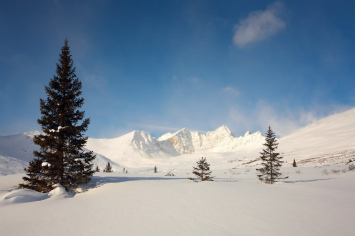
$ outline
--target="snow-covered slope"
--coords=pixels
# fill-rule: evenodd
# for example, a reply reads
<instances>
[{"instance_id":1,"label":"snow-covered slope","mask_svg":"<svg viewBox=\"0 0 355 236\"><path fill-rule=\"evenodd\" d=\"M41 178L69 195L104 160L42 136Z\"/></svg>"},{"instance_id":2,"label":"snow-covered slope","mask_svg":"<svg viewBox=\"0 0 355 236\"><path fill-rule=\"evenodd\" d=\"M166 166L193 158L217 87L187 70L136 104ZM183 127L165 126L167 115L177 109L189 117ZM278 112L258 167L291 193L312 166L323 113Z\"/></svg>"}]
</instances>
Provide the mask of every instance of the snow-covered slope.
<instances>
[{"instance_id":1,"label":"snow-covered slope","mask_svg":"<svg viewBox=\"0 0 355 236\"><path fill-rule=\"evenodd\" d=\"M185 154L216 152L222 152L238 150L245 148L254 148L260 146L264 139L260 132L249 134L249 132L243 137L236 138L230 130L225 125L213 131L209 132L206 135L184 128L174 133L167 133L157 139L151 136L150 134L143 131L134 131L118 138L110 139L95 139L89 138L86 147L89 149L101 154L118 163L128 166L136 166L142 164L154 163L154 158L163 158L179 156Z\"/></svg>"},{"instance_id":2,"label":"snow-covered slope","mask_svg":"<svg viewBox=\"0 0 355 236\"><path fill-rule=\"evenodd\" d=\"M226 126L222 126L213 131L207 132L207 134L205 135L195 131L190 131L185 128L180 130L173 134L169 133L162 136L157 140L170 140L173 144L175 148L179 153L184 154L190 154L196 152L224 152L237 150L249 147L253 148L260 145L264 140L264 138L259 131L251 135L249 131L244 135L246 136L235 137L233 133Z\"/></svg>"},{"instance_id":3,"label":"snow-covered slope","mask_svg":"<svg viewBox=\"0 0 355 236\"><path fill-rule=\"evenodd\" d=\"M135 131L114 139L97 139L89 138L87 143L86 148L97 153L97 158L94 163L102 169L110 160L116 170L118 165L131 168L153 166L157 164L167 166L180 166L185 160L203 156L217 157L221 158L242 156L244 161L257 159L265 139L260 132L251 133L247 131L244 136L236 137L226 126L222 126L213 131L209 131L206 135L184 128L174 133L168 133L157 139L143 131ZM345 112L333 115L320 120L289 135L279 139L279 151L289 164L294 158L303 166L319 164L325 165L347 159L355 157L355 108ZM38 147L32 143L32 138L36 131L23 134L0 137L0 174L11 174L21 172L33 158L32 151Z\"/></svg>"},{"instance_id":4,"label":"snow-covered slope","mask_svg":"<svg viewBox=\"0 0 355 236\"><path fill-rule=\"evenodd\" d=\"M85 148L92 150L97 153L100 153L112 160L118 163L125 162L139 162L141 157L147 158L164 157L176 156L180 154L174 149L174 148L171 142L167 141L159 141L154 138L150 136L150 134L143 131L134 131L132 132L117 138L109 139L97 139L89 138Z\"/></svg>"},{"instance_id":5,"label":"snow-covered slope","mask_svg":"<svg viewBox=\"0 0 355 236\"><path fill-rule=\"evenodd\" d=\"M347 111L326 117L298 130L290 135L283 137L279 140L279 148L286 160L299 159L307 159L306 162L317 162L326 164L327 160L333 159L333 161L355 157L355 108L354 108Z\"/></svg>"},{"instance_id":6,"label":"snow-covered slope","mask_svg":"<svg viewBox=\"0 0 355 236\"><path fill-rule=\"evenodd\" d=\"M0 175L14 174L23 172L23 169L27 167L29 162L34 159L33 152L34 150L38 150L39 147L33 143L33 139L34 135L39 134L39 131L34 131L21 134L6 136L0 136ZM101 170L106 166L107 162L111 162L113 169L117 169L121 167L118 164L113 162L101 154L96 153L96 158L93 162L94 166L98 165Z\"/></svg>"},{"instance_id":7,"label":"snow-covered slope","mask_svg":"<svg viewBox=\"0 0 355 236\"><path fill-rule=\"evenodd\" d=\"M248 148L254 148L261 145L264 140L264 138L259 131L251 135L249 131L243 136L236 138L227 126L222 126L213 131L207 132L207 134L205 135L195 131L190 131L185 128L180 130L173 134L169 133L162 136L157 140L170 140L173 144L176 150L181 154L187 154L203 152L203 153L210 152L228 152Z\"/></svg>"}]
</instances>

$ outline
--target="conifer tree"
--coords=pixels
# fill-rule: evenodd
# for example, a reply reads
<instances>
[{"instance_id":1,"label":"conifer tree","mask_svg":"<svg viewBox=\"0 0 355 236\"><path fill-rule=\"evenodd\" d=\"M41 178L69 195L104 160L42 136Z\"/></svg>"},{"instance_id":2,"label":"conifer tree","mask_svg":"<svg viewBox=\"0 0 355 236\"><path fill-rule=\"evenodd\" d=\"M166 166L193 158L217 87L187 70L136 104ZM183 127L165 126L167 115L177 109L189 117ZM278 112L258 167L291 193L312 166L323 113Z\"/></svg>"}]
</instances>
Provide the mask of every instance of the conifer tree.
<instances>
[{"instance_id":1,"label":"conifer tree","mask_svg":"<svg viewBox=\"0 0 355 236\"><path fill-rule=\"evenodd\" d=\"M157 167L155 165L154 169L154 173L159 173L157 171Z\"/></svg>"},{"instance_id":2,"label":"conifer tree","mask_svg":"<svg viewBox=\"0 0 355 236\"><path fill-rule=\"evenodd\" d=\"M80 97L82 85L75 73L75 69L67 39L66 39L61 50L59 61L56 66L56 73L50 81L49 86L45 86L45 91L47 95L47 99L40 99L41 118L37 121L42 129L42 133L33 138L34 143L39 146L39 150L34 151L35 159L29 163L29 167L25 169L27 177L22 177L25 183L18 185L22 188L32 189L41 192L48 192L53 189L53 185L58 184L62 185L67 190L78 185L89 182L94 172L91 162L96 158L92 151L88 152L83 149L87 141L87 137L84 136L84 132L87 131L90 120L89 118L83 120L84 116L84 111L77 110L83 106L84 98Z\"/></svg>"},{"instance_id":3,"label":"conifer tree","mask_svg":"<svg viewBox=\"0 0 355 236\"><path fill-rule=\"evenodd\" d=\"M207 163L206 158L201 157L203 158L197 162L197 167L193 167L193 171L192 173L196 175L201 181L213 181L214 176L211 176L212 171L210 171L210 164ZM190 178L188 179L195 180L194 178Z\"/></svg>"},{"instance_id":4,"label":"conifer tree","mask_svg":"<svg viewBox=\"0 0 355 236\"><path fill-rule=\"evenodd\" d=\"M294 159L293 163L293 167L297 167L297 165L295 159Z\"/></svg>"},{"instance_id":5,"label":"conifer tree","mask_svg":"<svg viewBox=\"0 0 355 236\"><path fill-rule=\"evenodd\" d=\"M104 170L102 171L105 172L113 172L112 168L109 162L108 162Z\"/></svg>"},{"instance_id":6,"label":"conifer tree","mask_svg":"<svg viewBox=\"0 0 355 236\"><path fill-rule=\"evenodd\" d=\"M100 172L100 170L97 164L95 171L96 172Z\"/></svg>"},{"instance_id":7,"label":"conifer tree","mask_svg":"<svg viewBox=\"0 0 355 236\"><path fill-rule=\"evenodd\" d=\"M284 157L279 157L279 153L274 152L278 147L278 145L276 137L274 132L272 131L270 125L269 128L266 134L266 143L262 144L267 148L263 148L263 152L259 153L261 154L262 165L263 167L259 169L255 169L260 173L256 176L258 176L259 180L269 184L273 184L278 181L276 180L279 179L285 179L289 177L282 177L282 175L280 172L280 168L282 165L283 161L280 160Z\"/></svg>"}]
</instances>

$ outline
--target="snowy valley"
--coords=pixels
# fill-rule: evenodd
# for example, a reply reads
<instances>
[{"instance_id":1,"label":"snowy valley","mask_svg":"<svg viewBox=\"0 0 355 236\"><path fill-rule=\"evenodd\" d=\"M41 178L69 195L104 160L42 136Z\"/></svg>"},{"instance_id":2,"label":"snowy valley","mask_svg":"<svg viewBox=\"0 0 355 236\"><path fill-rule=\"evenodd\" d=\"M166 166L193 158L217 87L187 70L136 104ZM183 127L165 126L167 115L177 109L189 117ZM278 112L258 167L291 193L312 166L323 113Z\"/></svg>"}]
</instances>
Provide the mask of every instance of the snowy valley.
<instances>
[{"instance_id":1,"label":"snowy valley","mask_svg":"<svg viewBox=\"0 0 355 236\"><path fill-rule=\"evenodd\" d=\"M168 133L156 139L145 131L135 131L114 139L97 139L89 138L86 148L95 152L97 157L94 163L102 169L109 160L113 165L114 173L96 173L90 183L69 193L58 187L48 194L17 188L23 176L22 170L33 157L32 153L36 148L31 139L38 132L32 132L16 135L0 137L0 185L0 227L3 235L49 235L64 235L114 235L118 234L129 235L327 235L354 235L353 220L355 216L355 172L352 165L346 165L347 160L355 157L355 108L324 118L279 139L279 151L285 162L281 169L283 174L290 177L274 185L261 184L257 179L255 169L259 167L261 162L259 157L265 138L260 132L248 133L237 138L225 125L205 134L184 128L174 133ZM213 182L194 182L187 179L192 176L191 171L197 160L203 156L211 165L212 173L215 178ZM297 168L291 167L294 159L297 163ZM158 173L152 173L155 165L158 169ZM123 167L129 170L127 174L122 172ZM165 176L169 172L175 176Z\"/></svg>"}]
</instances>

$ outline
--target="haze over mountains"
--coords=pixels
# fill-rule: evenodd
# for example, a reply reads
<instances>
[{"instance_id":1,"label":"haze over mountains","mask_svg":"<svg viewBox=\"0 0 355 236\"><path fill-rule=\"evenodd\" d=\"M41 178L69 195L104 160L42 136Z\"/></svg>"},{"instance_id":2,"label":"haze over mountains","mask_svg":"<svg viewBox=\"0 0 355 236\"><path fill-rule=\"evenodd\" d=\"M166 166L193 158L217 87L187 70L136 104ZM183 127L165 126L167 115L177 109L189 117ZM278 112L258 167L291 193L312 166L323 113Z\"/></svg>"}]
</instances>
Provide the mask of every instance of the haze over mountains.
<instances>
[{"instance_id":1,"label":"haze over mountains","mask_svg":"<svg viewBox=\"0 0 355 236\"><path fill-rule=\"evenodd\" d=\"M172 134L168 133L163 135L157 139L151 136L150 134L143 131L134 131L118 138L110 139L89 139L86 146L89 149L101 154L118 163L123 159L141 157L155 158L162 157L172 157L186 154L199 153L222 152L238 150L248 148L254 148L260 146L264 142L264 138L259 131L251 135L248 131L244 137L235 137L231 131L226 126L222 126L214 131L209 132L205 135L195 131L191 131L185 128L182 129Z\"/></svg>"},{"instance_id":2,"label":"haze over mountains","mask_svg":"<svg viewBox=\"0 0 355 236\"><path fill-rule=\"evenodd\" d=\"M6 136L0 136L0 175L14 174L23 172L23 169L27 167L29 162L34 159L33 152L34 150L38 150L40 148L32 142L34 135L41 133L38 131L33 131L21 134ZM101 155L96 153L97 158L93 162L96 167L97 164L100 168L105 166L109 160L105 157ZM112 163L114 167L118 168L118 164Z\"/></svg>"},{"instance_id":3,"label":"haze over mountains","mask_svg":"<svg viewBox=\"0 0 355 236\"><path fill-rule=\"evenodd\" d=\"M133 131L123 136L111 139L97 139L89 138L87 143L86 148L95 152L97 156L94 165L98 165L102 170L109 160L114 170L123 167L137 168L150 166L157 162L163 165L177 166L187 159L194 159L201 156L209 156L217 158L245 157L239 164L246 163L257 159L265 139L260 132L251 133L246 132L244 136L237 137L224 125L215 130L204 134L184 128L174 133L167 133L158 138L151 137L149 133L142 131ZM304 166L318 164L334 163L355 156L355 108L324 118L296 131L289 135L279 139L279 150L284 157L286 161L296 159ZM40 131L33 131L22 134L7 136L0 136L0 174L5 175L23 172L23 170L33 158L33 150L39 148L33 144L32 137Z\"/></svg>"}]
</instances>

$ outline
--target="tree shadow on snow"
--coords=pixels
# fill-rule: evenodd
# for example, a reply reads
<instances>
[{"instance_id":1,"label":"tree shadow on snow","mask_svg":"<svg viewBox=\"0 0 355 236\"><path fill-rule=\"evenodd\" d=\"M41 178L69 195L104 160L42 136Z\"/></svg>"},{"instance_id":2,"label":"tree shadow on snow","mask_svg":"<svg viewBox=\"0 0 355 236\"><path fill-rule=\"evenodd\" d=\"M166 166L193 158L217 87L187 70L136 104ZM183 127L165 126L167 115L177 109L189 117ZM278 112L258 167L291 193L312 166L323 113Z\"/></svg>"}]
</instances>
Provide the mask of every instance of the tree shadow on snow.
<instances>
[{"instance_id":1,"label":"tree shadow on snow","mask_svg":"<svg viewBox=\"0 0 355 236\"><path fill-rule=\"evenodd\" d=\"M312 182L326 180L335 179L333 178L327 178L325 179L318 179L304 180L287 181L281 181L279 182L286 183L290 183L305 182Z\"/></svg>"},{"instance_id":2,"label":"tree shadow on snow","mask_svg":"<svg viewBox=\"0 0 355 236\"><path fill-rule=\"evenodd\" d=\"M173 178L153 177L125 177L113 176L111 177L107 176L103 177L99 176L93 176L91 180L88 184L81 186L80 186L82 191L85 192L91 189L97 188L109 183L118 183L131 181L135 181L154 180L158 181L163 180L171 180L184 179L188 179L186 178Z\"/></svg>"}]
</instances>

